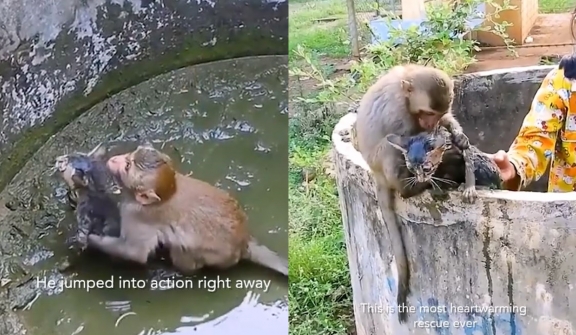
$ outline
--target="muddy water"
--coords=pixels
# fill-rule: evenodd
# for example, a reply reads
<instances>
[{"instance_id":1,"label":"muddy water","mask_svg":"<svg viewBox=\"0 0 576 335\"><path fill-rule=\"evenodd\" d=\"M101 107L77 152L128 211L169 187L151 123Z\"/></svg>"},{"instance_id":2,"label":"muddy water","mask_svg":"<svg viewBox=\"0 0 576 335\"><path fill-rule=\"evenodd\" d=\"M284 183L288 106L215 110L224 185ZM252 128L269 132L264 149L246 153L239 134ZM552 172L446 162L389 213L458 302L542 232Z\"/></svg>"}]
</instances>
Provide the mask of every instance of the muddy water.
<instances>
[{"instance_id":1,"label":"muddy water","mask_svg":"<svg viewBox=\"0 0 576 335\"><path fill-rule=\"evenodd\" d=\"M126 90L97 105L49 141L0 196L10 209L0 213L3 238L11 245L22 245L21 249L2 248L2 274L12 280L8 287L11 307L17 309L31 334L83 334L87 335L114 334L263 334L288 334L287 295L287 279L247 263L225 272L203 271L191 277L179 277L161 264L145 270L99 257L82 258L80 263L63 246L66 230L73 221L66 202L64 185L46 170L56 155L77 150L87 151L102 141L113 143L115 151L124 151L135 146L137 141L145 138L169 154L177 163L180 170L228 190L240 200L249 215L251 232L263 243L287 257L287 90L286 57L257 57L199 65L171 72ZM61 285L84 285L89 280L98 280L106 288L62 288ZM269 283L268 289L236 287L239 283L254 282ZM166 288L167 279L178 279L176 283L187 288ZM66 272L55 270L68 262L77 265ZM8 256L21 251L25 250L26 257ZM151 287L164 279L161 287Z\"/></svg>"}]
</instances>

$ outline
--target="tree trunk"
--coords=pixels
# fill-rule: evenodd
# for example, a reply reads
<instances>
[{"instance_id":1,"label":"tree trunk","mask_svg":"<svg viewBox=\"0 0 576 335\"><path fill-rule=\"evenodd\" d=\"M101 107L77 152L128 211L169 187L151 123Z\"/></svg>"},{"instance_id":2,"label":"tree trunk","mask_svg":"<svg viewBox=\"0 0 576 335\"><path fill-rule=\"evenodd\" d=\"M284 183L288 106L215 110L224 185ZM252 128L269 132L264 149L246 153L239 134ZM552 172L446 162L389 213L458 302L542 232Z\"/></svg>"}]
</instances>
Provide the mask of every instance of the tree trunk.
<instances>
[{"instance_id":1,"label":"tree trunk","mask_svg":"<svg viewBox=\"0 0 576 335\"><path fill-rule=\"evenodd\" d=\"M348 114L341 119L333 133L333 141L338 187L352 283L355 318L358 335L438 334L443 335L548 335L575 334L572 326L576 326L576 294L573 290L576 279L576 236L573 231L576 226L576 193L538 193L534 192L480 191L480 196L474 204L463 203L459 191L451 192L440 200L428 193L409 199L395 198L396 215L401 225L410 271L409 321L405 324L399 325L396 313L391 313L389 306L396 307L397 271L386 226L377 203L374 184L366 164L352 143L351 135L357 114Z\"/></svg>"}]
</instances>

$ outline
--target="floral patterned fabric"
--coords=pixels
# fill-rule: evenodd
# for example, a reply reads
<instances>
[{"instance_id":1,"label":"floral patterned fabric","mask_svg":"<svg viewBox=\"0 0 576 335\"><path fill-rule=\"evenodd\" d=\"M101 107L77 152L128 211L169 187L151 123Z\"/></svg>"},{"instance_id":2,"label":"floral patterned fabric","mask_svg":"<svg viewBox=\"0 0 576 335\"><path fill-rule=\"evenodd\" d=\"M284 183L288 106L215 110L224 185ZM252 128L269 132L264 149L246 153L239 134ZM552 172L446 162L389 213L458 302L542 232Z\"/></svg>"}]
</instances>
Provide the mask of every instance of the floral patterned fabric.
<instances>
[{"instance_id":1,"label":"floral patterned fabric","mask_svg":"<svg viewBox=\"0 0 576 335\"><path fill-rule=\"evenodd\" d=\"M555 68L545 78L534 98L530 112L526 115L519 133L508 152L511 163L515 166L521 181L515 188L520 189L525 187L531 182L539 179L545 172L551 160L551 166L548 187L548 192L568 192L576 190L576 85L564 77L563 70Z\"/></svg>"}]
</instances>

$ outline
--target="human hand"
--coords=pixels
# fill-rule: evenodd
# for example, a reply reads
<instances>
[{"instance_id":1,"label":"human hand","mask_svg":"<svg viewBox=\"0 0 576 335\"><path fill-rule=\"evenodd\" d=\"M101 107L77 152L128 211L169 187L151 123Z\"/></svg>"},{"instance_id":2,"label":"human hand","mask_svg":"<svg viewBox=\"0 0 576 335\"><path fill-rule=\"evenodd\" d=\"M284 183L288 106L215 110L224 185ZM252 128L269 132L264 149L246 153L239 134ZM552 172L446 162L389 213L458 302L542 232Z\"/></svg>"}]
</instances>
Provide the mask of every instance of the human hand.
<instances>
[{"instance_id":1,"label":"human hand","mask_svg":"<svg viewBox=\"0 0 576 335\"><path fill-rule=\"evenodd\" d=\"M516 170L514 166L510 161L507 152L501 150L494 154L490 154L488 155L494 162L499 168L501 177L504 182L507 182L516 178L517 174Z\"/></svg>"}]
</instances>

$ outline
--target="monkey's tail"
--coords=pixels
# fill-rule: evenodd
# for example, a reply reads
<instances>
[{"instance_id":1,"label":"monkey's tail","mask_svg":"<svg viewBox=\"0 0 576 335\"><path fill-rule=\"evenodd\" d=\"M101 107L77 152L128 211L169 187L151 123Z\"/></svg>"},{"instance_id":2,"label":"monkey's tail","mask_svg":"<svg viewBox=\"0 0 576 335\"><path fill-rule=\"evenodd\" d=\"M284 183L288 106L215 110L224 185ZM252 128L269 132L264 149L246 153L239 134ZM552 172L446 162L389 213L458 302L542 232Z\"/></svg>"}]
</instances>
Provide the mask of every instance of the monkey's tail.
<instances>
[{"instance_id":1,"label":"monkey's tail","mask_svg":"<svg viewBox=\"0 0 576 335\"><path fill-rule=\"evenodd\" d=\"M281 257L275 252L271 250L265 246L259 243L255 238L251 238L248 243L248 247L247 252L244 256L244 258L254 263L273 270L283 275L288 276L288 260Z\"/></svg>"},{"instance_id":2,"label":"monkey's tail","mask_svg":"<svg viewBox=\"0 0 576 335\"><path fill-rule=\"evenodd\" d=\"M400 225L395 215L393 198L394 196L394 191L390 189L382 187L378 193L378 200L383 211L383 216L390 238L397 267L398 277L398 286L397 301L398 307L397 311L400 324L407 322L408 315L407 310L407 299L410 293L409 280L410 282L410 275L408 261L403 236Z\"/></svg>"}]
</instances>

